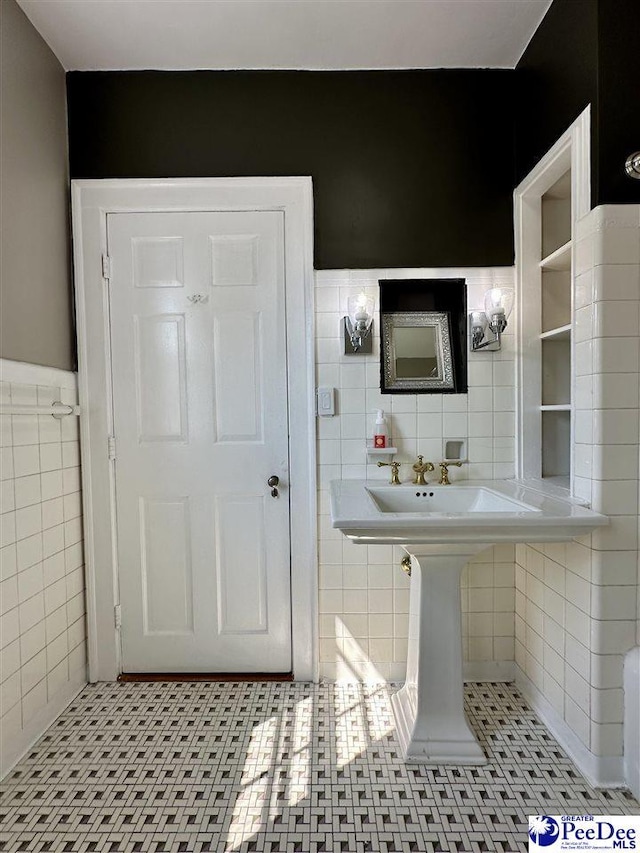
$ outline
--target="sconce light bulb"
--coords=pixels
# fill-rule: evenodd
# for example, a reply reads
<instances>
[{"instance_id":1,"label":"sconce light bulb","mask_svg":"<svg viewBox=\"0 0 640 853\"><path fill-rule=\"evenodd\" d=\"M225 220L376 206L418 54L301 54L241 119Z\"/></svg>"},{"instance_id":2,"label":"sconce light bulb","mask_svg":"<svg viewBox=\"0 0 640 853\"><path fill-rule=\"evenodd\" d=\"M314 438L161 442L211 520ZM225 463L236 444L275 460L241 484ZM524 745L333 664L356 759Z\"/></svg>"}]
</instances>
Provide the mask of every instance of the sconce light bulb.
<instances>
[{"instance_id":1,"label":"sconce light bulb","mask_svg":"<svg viewBox=\"0 0 640 853\"><path fill-rule=\"evenodd\" d=\"M506 322L512 311L514 302L514 289L506 287L498 287L490 289L486 294L484 301L485 312L488 318L490 323L501 322Z\"/></svg>"}]
</instances>

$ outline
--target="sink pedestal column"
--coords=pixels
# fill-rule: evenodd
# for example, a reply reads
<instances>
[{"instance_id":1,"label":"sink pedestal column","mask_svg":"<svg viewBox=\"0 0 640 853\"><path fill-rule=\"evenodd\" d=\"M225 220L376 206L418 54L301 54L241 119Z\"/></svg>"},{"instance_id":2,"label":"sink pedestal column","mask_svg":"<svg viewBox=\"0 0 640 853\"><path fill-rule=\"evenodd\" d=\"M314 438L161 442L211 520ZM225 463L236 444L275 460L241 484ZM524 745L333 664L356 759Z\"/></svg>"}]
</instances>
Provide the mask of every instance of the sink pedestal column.
<instances>
[{"instance_id":1,"label":"sink pedestal column","mask_svg":"<svg viewBox=\"0 0 640 853\"><path fill-rule=\"evenodd\" d=\"M472 556L490 545L410 545L404 549L412 556L408 658L406 683L392 699L398 734L405 761L433 764L484 764L486 758L465 717L463 689L460 586L461 571Z\"/></svg>"}]
</instances>

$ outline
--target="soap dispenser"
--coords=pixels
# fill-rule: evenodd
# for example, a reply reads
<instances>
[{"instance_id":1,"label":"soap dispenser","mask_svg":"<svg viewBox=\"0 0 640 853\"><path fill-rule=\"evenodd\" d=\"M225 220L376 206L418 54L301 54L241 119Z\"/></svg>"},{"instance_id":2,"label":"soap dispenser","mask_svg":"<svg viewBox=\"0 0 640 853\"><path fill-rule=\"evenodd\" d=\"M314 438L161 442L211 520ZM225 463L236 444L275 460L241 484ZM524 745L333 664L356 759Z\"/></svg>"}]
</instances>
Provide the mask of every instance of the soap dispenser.
<instances>
[{"instance_id":1,"label":"soap dispenser","mask_svg":"<svg viewBox=\"0 0 640 853\"><path fill-rule=\"evenodd\" d=\"M373 442L373 447L377 449L385 449L388 445L388 430L383 410L377 410L377 415L374 429Z\"/></svg>"}]
</instances>

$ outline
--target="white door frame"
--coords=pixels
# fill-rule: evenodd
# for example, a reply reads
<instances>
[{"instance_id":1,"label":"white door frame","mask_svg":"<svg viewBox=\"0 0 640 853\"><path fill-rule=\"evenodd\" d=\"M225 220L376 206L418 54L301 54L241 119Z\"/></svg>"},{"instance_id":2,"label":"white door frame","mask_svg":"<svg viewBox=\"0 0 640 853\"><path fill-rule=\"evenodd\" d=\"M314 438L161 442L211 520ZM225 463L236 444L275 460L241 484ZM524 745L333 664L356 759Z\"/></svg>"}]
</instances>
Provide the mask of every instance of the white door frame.
<instances>
[{"instance_id":1,"label":"white door frame","mask_svg":"<svg viewBox=\"0 0 640 853\"><path fill-rule=\"evenodd\" d=\"M316 498L312 184L310 176L279 178L129 179L72 180L73 235L79 367L78 371L81 439L88 636L89 681L114 681L121 671L119 631L115 626L115 607L118 603L114 465L108 459L108 441L112 428L112 403L108 289L102 272L107 243L107 213L274 210L284 212L288 371L290 476L291 536L292 659L295 680L317 680L317 563Z\"/></svg>"}]
</instances>

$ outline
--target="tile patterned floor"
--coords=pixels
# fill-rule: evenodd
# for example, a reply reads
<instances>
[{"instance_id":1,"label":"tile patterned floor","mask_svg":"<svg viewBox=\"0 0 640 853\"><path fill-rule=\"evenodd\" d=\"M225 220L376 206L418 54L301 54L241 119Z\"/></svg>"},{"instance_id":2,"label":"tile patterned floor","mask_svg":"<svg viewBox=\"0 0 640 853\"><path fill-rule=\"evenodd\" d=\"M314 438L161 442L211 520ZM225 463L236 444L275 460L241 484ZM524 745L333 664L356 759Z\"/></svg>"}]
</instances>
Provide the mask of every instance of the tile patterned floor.
<instances>
[{"instance_id":1,"label":"tile patterned floor","mask_svg":"<svg viewBox=\"0 0 640 853\"><path fill-rule=\"evenodd\" d=\"M367 851L455 851L526 851L527 815L561 813L638 814L640 806L627 792L592 790L510 684L470 684L466 691L467 712L490 760L486 767L408 767L399 759L387 686L256 683L126 684L89 685L2 785L0 804L0 851L147 853L235 851L363 853Z\"/></svg>"}]
</instances>

